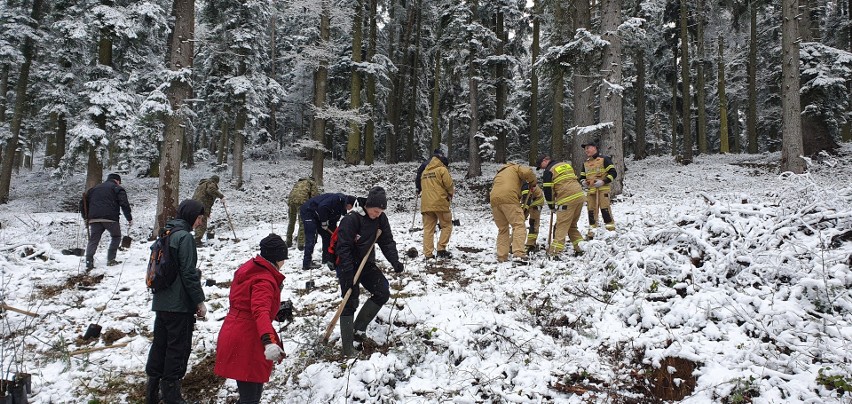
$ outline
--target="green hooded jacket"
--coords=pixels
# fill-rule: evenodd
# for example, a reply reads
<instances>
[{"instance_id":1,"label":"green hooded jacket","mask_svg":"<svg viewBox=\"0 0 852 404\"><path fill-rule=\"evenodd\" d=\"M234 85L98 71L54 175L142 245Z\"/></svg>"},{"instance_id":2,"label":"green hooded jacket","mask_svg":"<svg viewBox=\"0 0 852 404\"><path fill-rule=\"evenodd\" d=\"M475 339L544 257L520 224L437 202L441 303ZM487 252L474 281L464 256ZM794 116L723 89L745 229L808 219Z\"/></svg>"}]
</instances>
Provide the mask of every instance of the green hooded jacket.
<instances>
[{"instance_id":1,"label":"green hooded jacket","mask_svg":"<svg viewBox=\"0 0 852 404\"><path fill-rule=\"evenodd\" d=\"M152 311L159 311L185 313L195 313L198 304L205 301L205 296L201 286L200 273L196 268L197 260L197 252L194 239L191 233L186 230L190 227L184 219L172 219L166 223L166 230L179 228L170 235L169 246L174 255L175 251L179 265L178 276L172 285L153 294Z\"/></svg>"}]
</instances>

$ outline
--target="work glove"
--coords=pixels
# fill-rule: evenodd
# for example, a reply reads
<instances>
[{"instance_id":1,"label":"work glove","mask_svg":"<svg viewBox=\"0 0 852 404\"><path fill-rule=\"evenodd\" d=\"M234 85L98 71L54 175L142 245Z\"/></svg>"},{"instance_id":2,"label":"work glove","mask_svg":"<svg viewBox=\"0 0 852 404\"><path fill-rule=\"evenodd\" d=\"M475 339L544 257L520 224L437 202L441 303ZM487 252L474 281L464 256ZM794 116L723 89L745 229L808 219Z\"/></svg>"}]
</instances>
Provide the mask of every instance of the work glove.
<instances>
[{"instance_id":1,"label":"work glove","mask_svg":"<svg viewBox=\"0 0 852 404\"><path fill-rule=\"evenodd\" d=\"M550 204L548 204L548 206L551 211L556 209L556 205L552 203Z\"/></svg>"},{"instance_id":2,"label":"work glove","mask_svg":"<svg viewBox=\"0 0 852 404\"><path fill-rule=\"evenodd\" d=\"M267 360L275 362L280 362L286 355L284 351L281 347L274 343L269 343L265 345L264 351L264 355Z\"/></svg>"},{"instance_id":3,"label":"work glove","mask_svg":"<svg viewBox=\"0 0 852 404\"><path fill-rule=\"evenodd\" d=\"M321 224L322 229L327 230L329 229L329 222L327 221L323 222Z\"/></svg>"},{"instance_id":4,"label":"work glove","mask_svg":"<svg viewBox=\"0 0 852 404\"><path fill-rule=\"evenodd\" d=\"M202 302L197 305L196 316L200 319L204 319L206 316L207 312L207 308L204 302Z\"/></svg>"},{"instance_id":5,"label":"work glove","mask_svg":"<svg viewBox=\"0 0 852 404\"><path fill-rule=\"evenodd\" d=\"M404 264L403 263L398 261L394 264L393 265L394 271L395 273L399 273L403 272L404 268Z\"/></svg>"},{"instance_id":6,"label":"work glove","mask_svg":"<svg viewBox=\"0 0 852 404\"><path fill-rule=\"evenodd\" d=\"M594 187L598 188L604 185L604 181L600 179L599 179L594 182Z\"/></svg>"}]
</instances>

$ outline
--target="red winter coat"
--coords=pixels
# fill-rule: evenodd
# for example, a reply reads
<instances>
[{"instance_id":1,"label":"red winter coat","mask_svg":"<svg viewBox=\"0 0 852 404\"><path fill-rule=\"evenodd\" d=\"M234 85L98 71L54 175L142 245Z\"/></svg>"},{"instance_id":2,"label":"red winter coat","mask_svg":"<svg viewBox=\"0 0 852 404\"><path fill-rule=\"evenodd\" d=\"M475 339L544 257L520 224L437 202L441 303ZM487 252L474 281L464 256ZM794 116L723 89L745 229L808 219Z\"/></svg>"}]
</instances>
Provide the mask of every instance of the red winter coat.
<instances>
[{"instance_id":1,"label":"red winter coat","mask_svg":"<svg viewBox=\"0 0 852 404\"><path fill-rule=\"evenodd\" d=\"M273 265L260 255L243 264L235 273L229 296L230 307L219 334L217 344L216 360L214 370L215 374L223 377L247 382L262 383L268 382L274 364L265 358L261 336L268 333L276 343L280 343L271 322L276 316L280 303L280 292L282 283L285 278Z\"/></svg>"}]
</instances>

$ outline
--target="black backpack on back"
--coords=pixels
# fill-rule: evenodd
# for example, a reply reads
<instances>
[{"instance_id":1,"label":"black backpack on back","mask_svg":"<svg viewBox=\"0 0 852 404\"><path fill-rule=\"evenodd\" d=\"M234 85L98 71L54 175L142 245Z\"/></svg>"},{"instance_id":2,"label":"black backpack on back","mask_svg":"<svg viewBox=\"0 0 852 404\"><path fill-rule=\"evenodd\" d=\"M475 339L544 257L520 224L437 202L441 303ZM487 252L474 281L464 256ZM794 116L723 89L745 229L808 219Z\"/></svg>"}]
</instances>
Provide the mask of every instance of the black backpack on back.
<instances>
[{"instance_id":1,"label":"black backpack on back","mask_svg":"<svg viewBox=\"0 0 852 404\"><path fill-rule=\"evenodd\" d=\"M171 235L175 232L183 229L178 226L168 230L162 228L158 237L151 247L151 253L147 269L146 280L147 286L154 294L172 285L177 277L179 266L177 256L169 246Z\"/></svg>"}]
</instances>

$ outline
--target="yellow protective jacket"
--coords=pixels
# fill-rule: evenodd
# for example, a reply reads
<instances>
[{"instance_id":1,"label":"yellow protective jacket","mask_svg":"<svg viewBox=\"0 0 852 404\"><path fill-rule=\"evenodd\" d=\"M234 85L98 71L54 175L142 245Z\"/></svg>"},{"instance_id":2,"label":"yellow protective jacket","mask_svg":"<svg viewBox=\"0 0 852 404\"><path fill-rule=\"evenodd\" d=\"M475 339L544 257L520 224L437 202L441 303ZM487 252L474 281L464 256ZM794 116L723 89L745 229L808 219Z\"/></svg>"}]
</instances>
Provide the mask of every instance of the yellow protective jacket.
<instances>
[{"instance_id":1,"label":"yellow protective jacket","mask_svg":"<svg viewBox=\"0 0 852 404\"><path fill-rule=\"evenodd\" d=\"M610 190L610 185L617 175L616 169L610 157L597 154L588 158L584 163L584 169L579 178L584 181L589 188L589 193L594 193L599 189L604 192ZM604 181L604 185L598 188L593 187L594 182L599 179Z\"/></svg>"},{"instance_id":2,"label":"yellow protective jacket","mask_svg":"<svg viewBox=\"0 0 852 404\"><path fill-rule=\"evenodd\" d=\"M525 166L514 163L508 163L499 169L493 180L493 185L490 194L490 202L492 206L507 204L521 204L521 199L522 187L525 182L534 187L537 183L535 175L530 167Z\"/></svg>"},{"instance_id":3,"label":"yellow protective jacket","mask_svg":"<svg viewBox=\"0 0 852 404\"><path fill-rule=\"evenodd\" d=\"M543 192L540 187L533 187L531 192L528 184L524 184L522 191L521 202L521 206L525 211L531 207L539 207L544 205L545 201Z\"/></svg>"},{"instance_id":4,"label":"yellow protective jacket","mask_svg":"<svg viewBox=\"0 0 852 404\"><path fill-rule=\"evenodd\" d=\"M421 174L421 212L450 212L450 201L454 193L454 184L447 168L441 160L433 156Z\"/></svg>"},{"instance_id":5,"label":"yellow protective jacket","mask_svg":"<svg viewBox=\"0 0 852 404\"><path fill-rule=\"evenodd\" d=\"M558 162L552 161L546 169L542 180L544 193L546 201L551 209L558 205L566 205L570 202L578 198L583 198L585 195L576 175L570 164L566 162Z\"/></svg>"}]
</instances>

